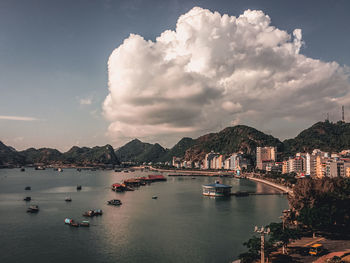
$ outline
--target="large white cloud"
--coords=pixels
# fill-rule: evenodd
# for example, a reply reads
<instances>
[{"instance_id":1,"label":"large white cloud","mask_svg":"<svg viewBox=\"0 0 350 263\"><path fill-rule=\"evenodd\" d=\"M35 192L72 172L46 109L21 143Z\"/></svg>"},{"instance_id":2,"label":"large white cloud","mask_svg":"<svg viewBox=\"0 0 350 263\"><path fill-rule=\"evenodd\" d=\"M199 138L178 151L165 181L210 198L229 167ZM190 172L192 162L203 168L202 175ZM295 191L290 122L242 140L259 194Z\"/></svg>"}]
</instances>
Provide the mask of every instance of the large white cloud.
<instances>
[{"instance_id":1,"label":"large white cloud","mask_svg":"<svg viewBox=\"0 0 350 263\"><path fill-rule=\"evenodd\" d=\"M152 141L159 141L170 145L182 136L196 136L208 131L215 131L231 124L240 122L252 124L258 128L267 129L267 125L272 125L277 121L295 123L295 131L298 130L298 119L318 120L322 114L339 108L342 103L349 103L349 94L350 86L346 69L334 62L328 63L307 57L299 53L303 44L301 29L295 29L292 34L272 26L270 18L261 11L247 10L238 17L226 15L196 7L178 18L175 31L169 30L164 32L154 41L148 41L138 35L132 34L117 48L112 53L108 62L109 84L109 93L103 104L104 115L111 122L108 132L119 145L131 138L137 137Z\"/></svg>"}]
</instances>

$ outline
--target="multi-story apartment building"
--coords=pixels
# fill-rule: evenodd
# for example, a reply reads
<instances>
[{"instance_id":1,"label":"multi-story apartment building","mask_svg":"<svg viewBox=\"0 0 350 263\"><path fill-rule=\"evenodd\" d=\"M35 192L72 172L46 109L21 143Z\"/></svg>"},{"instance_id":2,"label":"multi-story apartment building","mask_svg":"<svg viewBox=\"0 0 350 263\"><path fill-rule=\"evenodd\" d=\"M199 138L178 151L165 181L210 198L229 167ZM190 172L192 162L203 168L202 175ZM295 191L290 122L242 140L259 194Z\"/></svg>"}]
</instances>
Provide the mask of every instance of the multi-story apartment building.
<instances>
[{"instance_id":1,"label":"multi-story apartment building","mask_svg":"<svg viewBox=\"0 0 350 263\"><path fill-rule=\"evenodd\" d=\"M272 147L268 146L266 147L257 147L256 152L256 167L261 170L264 170L266 167L267 163L270 163L271 161L275 162L277 157L277 149L276 147Z\"/></svg>"}]
</instances>

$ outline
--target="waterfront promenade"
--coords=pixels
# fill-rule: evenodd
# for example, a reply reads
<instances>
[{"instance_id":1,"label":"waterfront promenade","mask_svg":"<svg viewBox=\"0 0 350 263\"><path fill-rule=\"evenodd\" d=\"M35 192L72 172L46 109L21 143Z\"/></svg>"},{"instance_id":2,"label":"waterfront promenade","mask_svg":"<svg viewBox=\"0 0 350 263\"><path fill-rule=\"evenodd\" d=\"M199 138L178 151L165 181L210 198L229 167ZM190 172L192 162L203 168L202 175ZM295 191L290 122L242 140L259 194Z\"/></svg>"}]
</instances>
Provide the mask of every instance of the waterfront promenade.
<instances>
[{"instance_id":1,"label":"waterfront promenade","mask_svg":"<svg viewBox=\"0 0 350 263\"><path fill-rule=\"evenodd\" d=\"M245 174L246 178L253 181L263 183L270 186L280 190L287 194L291 195L293 194L293 190L291 188L283 186L284 185L277 184L264 179L253 177L253 175L249 174Z\"/></svg>"}]
</instances>

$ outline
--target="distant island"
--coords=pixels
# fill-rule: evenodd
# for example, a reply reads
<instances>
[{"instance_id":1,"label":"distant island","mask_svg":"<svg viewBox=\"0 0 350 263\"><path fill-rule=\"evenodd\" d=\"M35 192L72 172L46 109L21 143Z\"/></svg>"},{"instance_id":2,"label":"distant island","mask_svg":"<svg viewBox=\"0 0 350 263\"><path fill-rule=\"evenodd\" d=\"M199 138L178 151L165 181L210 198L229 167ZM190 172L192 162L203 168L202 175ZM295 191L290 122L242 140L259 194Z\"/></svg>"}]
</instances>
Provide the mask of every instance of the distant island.
<instances>
[{"instance_id":1,"label":"distant island","mask_svg":"<svg viewBox=\"0 0 350 263\"><path fill-rule=\"evenodd\" d=\"M63 153L55 149L49 148L42 148L38 149L32 148L22 151L18 151L12 147L6 145L0 141L0 167L6 167L38 164L47 165L95 166L98 165L109 165L114 166L123 163L132 163L136 164L145 163L164 163L171 164L172 158L175 156L184 160L189 160L194 161L203 159L205 155L211 151L227 154L235 152L241 152L254 166L256 155L256 147L261 146L276 146L281 160L298 152L310 152L314 149L318 149L329 152L338 152L344 149L350 149L350 123L346 123L341 121L334 123L327 121L322 122L318 122L303 131L294 138L281 141L279 139L248 126L240 125L232 127L228 127L217 133L209 133L194 139L186 137L182 139L170 149L164 148L159 143L152 144L143 142L137 139L132 140L123 146L117 149L113 149L112 145L96 146L91 148L74 146L68 151Z\"/></svg>"}]
</instances>

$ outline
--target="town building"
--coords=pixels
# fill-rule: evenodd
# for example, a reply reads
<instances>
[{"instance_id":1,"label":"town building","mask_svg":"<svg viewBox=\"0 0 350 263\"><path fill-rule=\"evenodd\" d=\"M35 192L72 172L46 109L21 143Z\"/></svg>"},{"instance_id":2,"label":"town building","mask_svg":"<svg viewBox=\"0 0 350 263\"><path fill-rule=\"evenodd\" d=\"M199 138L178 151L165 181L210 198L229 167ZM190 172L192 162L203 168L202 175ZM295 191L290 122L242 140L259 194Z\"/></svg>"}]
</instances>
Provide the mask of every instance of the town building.
<instances>
[{"instance_id":1,"label":"town building","mask_svg":"<svg viewBox=\"0 0 350 263\"><path fill-rule=\"evenodd\" d=\"M265 170L267 164L268 164L271 162L275 162L277 157L277 148L275 147L265 146L267 147L257 147L256 152L256 167L261 170Z\"/></svg>"}]
</instances>

